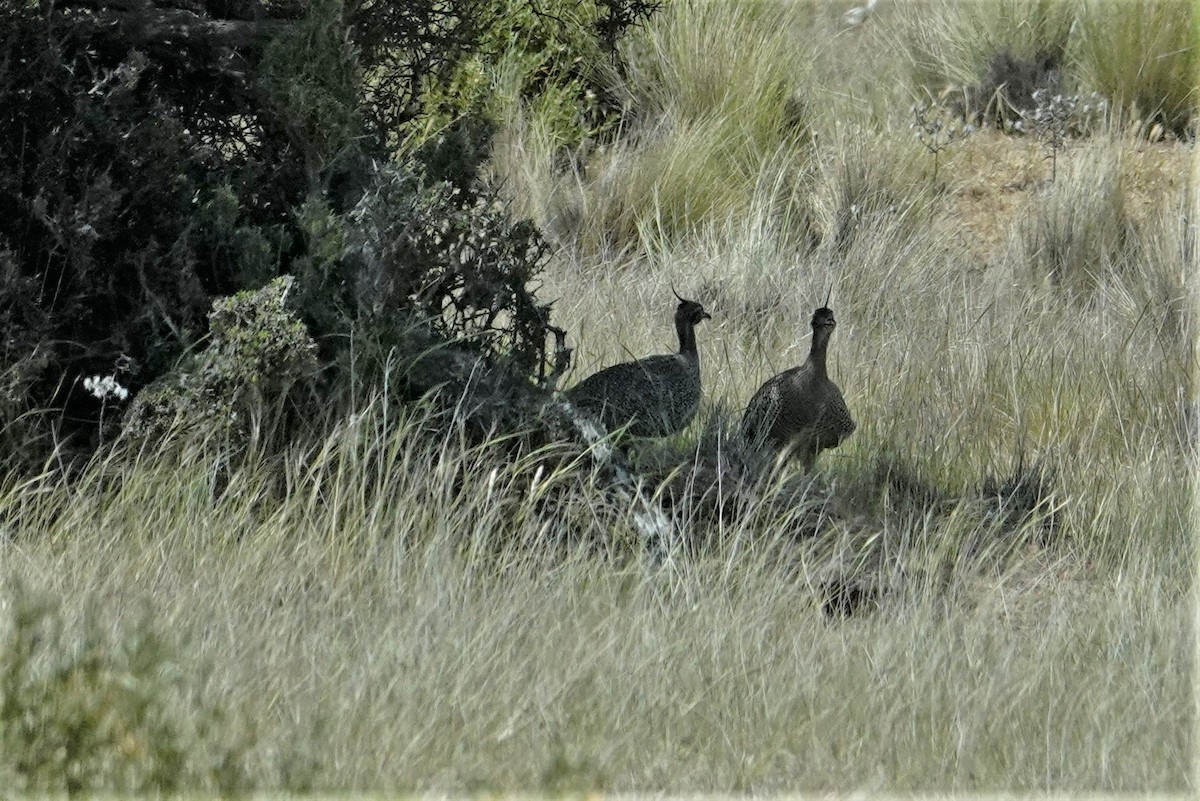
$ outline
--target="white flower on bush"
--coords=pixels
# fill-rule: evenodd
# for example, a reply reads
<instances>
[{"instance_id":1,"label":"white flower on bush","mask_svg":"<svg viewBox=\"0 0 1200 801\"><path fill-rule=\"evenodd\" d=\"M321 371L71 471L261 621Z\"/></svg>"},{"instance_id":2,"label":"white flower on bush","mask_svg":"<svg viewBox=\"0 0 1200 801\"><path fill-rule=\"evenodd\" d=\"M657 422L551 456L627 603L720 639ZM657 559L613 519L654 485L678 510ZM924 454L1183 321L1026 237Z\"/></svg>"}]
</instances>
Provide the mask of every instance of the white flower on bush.
<instances>
[{"instance_id":1,"label":"white flower on bush","mask_svg":"<svg viewBox=\"0 0 1200 801\"><path fill-rule=\"evenodd\" d=\"M84 388L96 398L103 401L113 398L123 401L127 399L129 395L128 389L121 385L114 376L97 376L86 377L83 382Z\"/></svg>"}]
</instances>

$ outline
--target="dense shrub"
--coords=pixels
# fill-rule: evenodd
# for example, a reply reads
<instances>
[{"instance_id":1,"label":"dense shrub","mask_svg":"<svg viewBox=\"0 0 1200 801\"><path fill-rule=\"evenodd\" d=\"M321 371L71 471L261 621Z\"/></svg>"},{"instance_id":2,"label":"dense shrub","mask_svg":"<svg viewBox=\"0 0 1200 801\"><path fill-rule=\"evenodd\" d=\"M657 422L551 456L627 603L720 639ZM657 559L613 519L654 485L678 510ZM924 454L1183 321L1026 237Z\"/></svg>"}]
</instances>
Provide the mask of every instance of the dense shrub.
<instances>
[{"instance_id":1,"label":"dense shrub","mask_svg":"<svg viewBox=\"0 0 1200 801\"><path fill-rule=\"evenodd\" d=\"M464 114L481 114L498 119L504 114L503 104L522 103L531 106L563 146L574 146L586 137L602 137L611 132L623 109L621 98L614 92L609 75L623 73L626 64L617 55L617 45L627 32L651 16L662 4L656 0L509 0L490 4L491 10L474 51L458 64L450 81L427 92L424 99L429 104L433 125L441 118L453 119Z\"/></svg>"},{"instance_id":2,"label":"dense shrub","mask_svg":"<svg viewBox=\"0 0 1200 801\"><path fill-rule=\"evenodd\" d=\"M532 285L546 252L535 230L513 220L476 181L492 130L483 105L454 93L466 64L497 57L499 41L516 19L551 24L535 4L513 3L505 13L486 0L247 2L152 3L133 11L127 2L6 3L0 11L0 323L0 432L11 453L39 439L63 452L85 452L95 445L117 399L93 397L83 386L85 377L109 377L134 393L175 368L183 354L210 344L208 310L215 298L260 288L281 274L296 276L297 313L319 346L321 359L337 364L349 341L384 354L393 344L369 341L382 332L431 323L437 338L454 339L528 377L543 377L549 309L535 299ZM574 48L582 48L593 62L653 7L641 0L604 0L544 42L527 36L508 46L526 49L550 65L546 86L571 84L574 98L587 96ZM344 377L327 373L325 387L342 386Z\"/></svg>"},{"instance_id":3,"label":"dense shrub","mask_svg":"<svg viewBox=\"0 0 1200 801\"><path fill-rule=\"evenodd\" d=\"M310 377L316 368L314 356L315 346L302 322L291 313L287 302L295 280L286 275L258 291L247 291L217 301L209 315L210 340L204 350L185 361L179 368L145 388L136 398L124 422L125 433L141 439L156 439L181 425L206 431L246 436L254 416L262 407L275 408L285 402L294 382Z\"/></svg>"},{"instance_id":4,"label":"dense shrub","mask_svg":"<svg viewBox=\"0 0 1200 801\"><path fill-rule=\"evenodd\" d=\"M168 49L149 28L130 24L121 40L116 24L103 25L103 13L85 14L66 4L44 11L7 7L0 22L0 248L4 255L2 310L7 332L2 370L22 370L27 376L21 405L59 410L37 422L52 423L64 438L76 437L83 446L93 434L103 407L80 388L79 377L112 372L119 361L128 368L126 378L134 390L168 369L184 347L202 332L210 299L269 276L287 242L288 210L305 188L304 164L295 156L283 123L255 106L254 89L245 71L226 61L244 52L198 38Z\"/></svg>"},{"instance_id":5,"label":"dense shrub","mask_svg":"<svg viewBox=\"0 0 1200 801\"><path fill-rule=\"evenodd\" d=\"M370 318L385 316L389 310L407 309L426 320L444 340L465 339L493 358L507 358L522 375L544 377L550 307L539 303L527 289L547 255L545 243L531 223L509 221L501 201L486 192L460 188L449 182L422 183L418 175L390 168L381 172L350 217L348 252L354 256L358 295L354 305Z\"/></svg>"}]
</instances>

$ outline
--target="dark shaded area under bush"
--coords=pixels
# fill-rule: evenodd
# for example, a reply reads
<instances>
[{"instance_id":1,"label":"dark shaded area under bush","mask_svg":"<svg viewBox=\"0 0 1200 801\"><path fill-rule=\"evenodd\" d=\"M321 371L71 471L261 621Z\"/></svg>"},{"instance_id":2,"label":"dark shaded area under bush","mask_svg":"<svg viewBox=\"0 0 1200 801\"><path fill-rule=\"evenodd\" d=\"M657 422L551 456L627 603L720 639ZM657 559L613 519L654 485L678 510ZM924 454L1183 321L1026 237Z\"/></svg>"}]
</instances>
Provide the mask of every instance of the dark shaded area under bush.
<instances>
[{"instance_id":1,"label":"dark shaded area under bush","mask_svg":"<svg viewBox=\"0 0 1200 801\"><path fill-rule=\"evenodd\" d=\"M548 248L532 225L510 219L505 207L475 180L493 126L468 107L444 133L415 152L397 149L409 126L420 125L429 88L448 85L456 66L477 51L503 11L486 0L320 0L277 2L213 0L67 0L0 6L0 420L0 439L9 467L85 455L115 434L121 404L83 388L89 376L110 376L132 394L175 369L184 354L205 348L210 307L216 298L262 287L279 275L295 276L294 308L318 345L319 373L287 390L333 406L349 379L348 342L355 341L356 381L403 360L415 324L529 386L549 382L565 367L566 350L534 288ZM611 54L621 34L655 8L639 0L596 2L588 34ZM409 387L419 396L454 376L430 377Z\"/></svg>"}]
</instances>

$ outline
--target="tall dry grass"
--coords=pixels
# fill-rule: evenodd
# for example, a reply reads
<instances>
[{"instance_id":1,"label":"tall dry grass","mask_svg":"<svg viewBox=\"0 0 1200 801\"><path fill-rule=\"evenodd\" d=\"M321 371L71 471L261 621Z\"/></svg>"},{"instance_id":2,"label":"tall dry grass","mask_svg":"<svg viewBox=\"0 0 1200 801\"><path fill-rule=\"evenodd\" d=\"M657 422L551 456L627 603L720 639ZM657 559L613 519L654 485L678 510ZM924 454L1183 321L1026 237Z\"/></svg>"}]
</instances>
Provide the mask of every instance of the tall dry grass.
<instances>
[{"instance_id":1,"label":"tall dry grass","mask_svg":"<svg viewBox=\"0 0 1200 801\"><path fill-rule=\"evenodd\" d=\"M159 463L98 466L76 486L48 481L6 525L5 563L59 603L59 621L69 634L117 624L148 608L156 630L176 648L185 686L168 707L178 719L204 718L218 741L238 744L226 755L241 786L299 789L544 790L775 791L801 789L1179 789L1186 780L1190 720L1188 598L1149 558L1129 558L1118 573L1098 577L1069 556L1029 553L998 571L981 573L965 558L948 587L917 581L897 588L879 613L837 622L821 614L814 592L829 562L821 547L796 543L782 565L763 521L705 559L681 560L653 573L586 549L552 560L536 545L554 541L569 510L539 508L528 470L494 463L485 452L423 441L410 418L387 421L377 404L316 449L293 455L279 496L279 475L246 465L214 493L212 457L196 453L164 469ZM939 539L956 522L927 517L917 529L883 528L889 558L936 559ZM205 777L204 750L188 751L195 775ZM65 691L49 701L69 706L76 697ZM34 776L31 786L54 786L52 777Z\"/></svg>"}]
</instances>

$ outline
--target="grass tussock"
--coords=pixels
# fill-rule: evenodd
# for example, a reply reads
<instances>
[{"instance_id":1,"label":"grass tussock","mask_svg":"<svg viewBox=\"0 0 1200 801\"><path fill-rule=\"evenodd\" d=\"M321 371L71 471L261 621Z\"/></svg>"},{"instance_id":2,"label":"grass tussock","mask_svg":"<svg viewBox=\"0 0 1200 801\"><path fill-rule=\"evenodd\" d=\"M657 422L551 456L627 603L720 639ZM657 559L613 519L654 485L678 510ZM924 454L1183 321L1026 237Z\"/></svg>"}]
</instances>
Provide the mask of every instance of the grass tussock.
<instances>
[{"instance_id":1,"label":"grass tussock","mask_svg":"<svg viewBox=\"0 0 1200 801\"><path fill-rule=\"evenodd\" d=\"M1197 105L1196 76L1200 61L1195 44L1195 7L1182 0L1137 0L1133 2L1113 2L1109 0L1086 0L1077 33L1072 39L1072 51L1077 63L1080 83L1111 98L1130 120L1137 121L1146 133L1159 126L1159 136L1165 130L1180 136L1195 134L1194 124Z\"/></svg>"},{"instance_id":2,"label":"grass tussock","mask_svg":"<svg viewBox=\"0 0 1200 801\"><path fill-rule=\"evenodd\" d=\"M490 460L485 451L432 441L418 433L419 419L386 419L379 404L321 446L289 457L287 493L271 491L277 465L244 464L214 497L211 456L197 455L172 469L180 496L151 494L166 481L150 462L97 464L81 481L105 479L114 489L80 498L68 484L47 478L33 507L6 519L5 560L62 602L58 614L77 632L133 625L126 610L150 607L165 650L188 655L175 674L107 639L87 651L130 670L184 732L199 726L213 742L236 742L237 787L320 789L366 785L397 790L637 789L755 791L843 786L897 789L1172 789L1185 781L1189 725L1187 599L1145 559L1130 559L1125 575L1098 583L1070 559L1029 546L1003 560L986 559L987 519L963 502L943 514L893 502L908 480L893 466L879 508L893 511L866 524L847 515L832 484L811 484L786 508L764 502L708 549L648 573L635 561L613 562L614 548L574 547L549 560L547 547L581 508L603 517L604 495L584 480ZM4 769L32 790L58 787L31 766L59 752L35 739L20 761L6 748ZM196 768L192 785L220 788L221 775L190 746L177 758ZM806 507L827 536L787 541L785 525ZM146 757L148 768L121 751L124 735L113 741L115 770L161 770L170 754ZM85 703L91 686L68 680L53 695L66 708ZM23 653L20 613L5 626L4 655L9 662ZM843 612L848 584L874 599L874 613ZM43 684L65 674L29 660L19 673ZM974 553L945 547L955 531L977 537ZM565 481L579 505L541 502ZM105 743L103 720L82 724L85 735ZM154 690L162 675L173 675L187 688ZM57 518L55 539L40 536L49 516ZM105 786L157 787L111 778ZM5 609L21 608L9 584ZM630 513L608 505L616 521Z\"/></svg>"},{"instance_id":3,"label":"grass tussock","mask_svg":"<svg viewBox=\"0 0 1200 801\"><path fill-rule=\"evenodd\" d=\"M509 182L520 175L522 187L534 175L520 166L529 152L539 166L534 184L552 184L551 200L542 195L530 208L561 240L590 253L613 254L634 248L644 236L665 236L672 240L688 235L706 223L739 217L762 199L761 189L774 186L781 193L771 201L788 205L789 175L797 169L808 140L809 102L801 90L807 85L813 51L785 32L794 29L807 10L787 5L722 2L671 4L628 49L626 75L613 78L612 94L623 99L626 111L618 140L583 155L587 164L557 171L543 124L518 108L494 165ZM520 199L526 192L515 188L512 194Z\"/></svg>"},{"instance_id":4,"label":"grass tussock","mask_svg":"<svg viewBox=\"0 0 1200 801\"><path fill-rule=\"evenodd\" d=\"M1080 0L995 0L988 2L962 3L951 0L938 0L930 3L904 4L897 27L903 32L898 34L908 50L914 83L936 95L948 86L961 90L979 83L998 54L1007 52L1020 59L1031 59L1041 54L1062 55L1071 39L1074 23L1083 8Z\"/></svg>"},{"instance_id":5,"label":"grass tussock","mask_svg":"<svg viewBox=\"0 0 1200 801\"><path fill-rule=\"evenodd\" d=\"M1041 192L1037 206L1023 238L1024 261L1033 273L1032 280L1046 279L1066 292L1085 300L1094 294L1107 276L1118 275L1131 269L1128 243L1132 236L1132 221L1128 213L1118 147L1091 146L1072 154L1059 178Z\"/></svg>"},{"instance_id":6,"label":"grass tussock","mask_svg":"<svg viewBox=\"0 0 1200 801\"><path fill-rule=\"evenodd\" d=\"M1007 83L1010 90L1027 79L1019 64L1042 62L1052 83L1065 92L1097 92L1109 99L1119 118L1138 121L1143 136L1158 125L1155 135L1191 136L1196 107L1193 9L1184 0L1141 0L1132 3L1109 0L1002 0L976 3L947 2L906 4L898 25L899 36L911 59L914 86L934 94L947 90L960 95L975 87L989 95ZM979 104L986 105L991 97L978 97Z\"/></svg>"}]
</instances>

